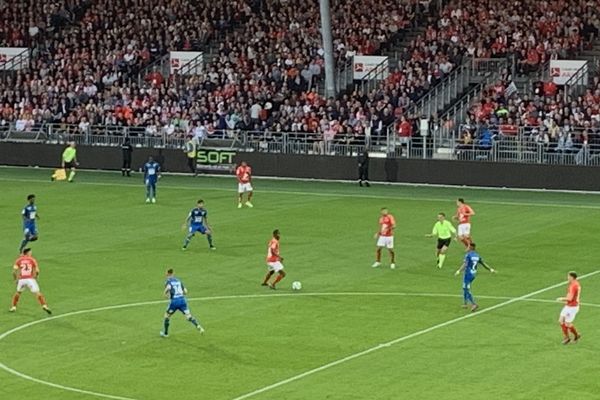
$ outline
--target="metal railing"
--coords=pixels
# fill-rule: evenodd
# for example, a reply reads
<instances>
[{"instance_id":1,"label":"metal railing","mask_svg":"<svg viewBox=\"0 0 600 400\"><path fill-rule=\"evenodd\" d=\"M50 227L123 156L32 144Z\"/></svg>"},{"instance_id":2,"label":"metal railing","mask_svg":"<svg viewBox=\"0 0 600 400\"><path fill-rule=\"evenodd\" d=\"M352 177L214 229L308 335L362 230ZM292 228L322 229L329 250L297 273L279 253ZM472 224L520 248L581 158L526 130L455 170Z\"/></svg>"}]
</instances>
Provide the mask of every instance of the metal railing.
<instances>
[{"instance_id":1,"label":"metal railing","mask_svg":"<svg viewBox=\"0 0 600 400\"><path fill-rule=\"evenodd\" d=\"M16 71L29 68L30 52L31 50L27 49L22 52L11 57L6 59L6 61L0 62L0 75L6 76Z\"/></svg>"},{"instance_id":2,"label":"metal railing","mask_svg":"<svg viewBox=\"0 0 600 400\"><path fill-rule=\"evenodd\" d=\"M363 93L368 93L376 89L380 85L380 81L384 80L388 77L389 73L389 62L387 58L376 66L363 77L359 82L355 84L355 90L359 90Z\"/></svg>"},{"instance_id":3,"label":"metal railing","mask_svg":"<svg viewBox=\"0 0 600 400\"><path fill-rule=\"evenodd\" d=\"M138 75L138 84L141 88L144 84L144 80L150 73L154 72L158 72L164 77L168 77L170 73L170 57L168 52L142 69Z\"/></svg>"},{"instance_id":4,"label":"metal railing","mask_svg":"<svg viewBox=\"0 0 600 400\"><path fill-rule=\"evenodd\" d=\"M199 74L203 68L203 53L200 53L199 55L190 60L175 71L175 75L176 74L180 76Z\"/></svg>"}]
</instances>

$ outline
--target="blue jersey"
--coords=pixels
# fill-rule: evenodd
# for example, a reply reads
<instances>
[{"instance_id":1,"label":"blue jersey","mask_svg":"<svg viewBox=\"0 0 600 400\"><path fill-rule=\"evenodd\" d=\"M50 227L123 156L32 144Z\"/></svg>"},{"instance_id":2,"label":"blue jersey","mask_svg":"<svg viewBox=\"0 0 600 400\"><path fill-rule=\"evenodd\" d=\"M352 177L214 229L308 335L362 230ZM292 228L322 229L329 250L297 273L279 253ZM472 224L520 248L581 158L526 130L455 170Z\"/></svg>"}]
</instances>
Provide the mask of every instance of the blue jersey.
<instances>
[{"instance_id":1,"label":"blue jersey","mask_svg":"<svg viewBox=\"0 0 600 400\"><path fill-rule=\"evenodd\" d=\"M171 300L167 310L168 314L172 314L177 311L180 311L185 314L189 313L187 302L185 296L185 288L182 282L176 278L172 277L167 279L165 286L165 289L168 293Z\"/></svg>"},{"instance_id":2,"label":"blue jersey","mask_svg":"<svg viewBox=\"0 0 600 400\"><path fill-rule=\"evenodd\" d=\"M191 210L188 216L189 221L190 225L203 225L205 224L205 220L207 216L207 210L203 208L198 208L196 207Z\"/></svg>"},{"instance_id":3,"label":"blue jersey","mask_svg":"<svg viewBox=\"0 0 600 400\"><path fill-rule=\"evenodd\" d=\"M158 179L158 176L160 172L160 164L155 161L145 163L143 168L144 174L144 180L148 183L156 183Z\"/></svg>"},{"instance_id":4,"label":"blue jersey","mask_svg":"<svg viewBox=\"0 0 600 400\"><path fill-rule=\"evenodd\" d=\"M36 206L32 204L28 204L23 208L22 213L24 228L31 227L35 227L36 218L37 212L37 208Z\"/></svg>"},{"instance_id":5,"label":"blue jersey","mask_svg":"<svg viewBox=\"0 0 600 400\"><path fill-rule=\"evenodd\" d=\"M475 251L470 251L465 255L465 259L464 280L473 280L477 273L477 269L479 264L483 262L483 260L479 254Z\"/></svg>"}]
</instances>

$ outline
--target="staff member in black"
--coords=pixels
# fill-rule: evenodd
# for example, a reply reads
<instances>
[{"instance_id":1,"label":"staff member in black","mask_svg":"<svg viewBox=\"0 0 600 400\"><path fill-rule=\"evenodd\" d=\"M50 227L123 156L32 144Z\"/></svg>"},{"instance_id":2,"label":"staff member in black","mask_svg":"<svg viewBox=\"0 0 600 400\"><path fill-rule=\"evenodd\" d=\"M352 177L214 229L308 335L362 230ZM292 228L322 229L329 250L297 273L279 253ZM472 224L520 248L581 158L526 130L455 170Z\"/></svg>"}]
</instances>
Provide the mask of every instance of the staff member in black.
<instances>
[{"instance_id":1,"label":"staff member in black","mask_svg":"<svg viewBox=\"0 0 600 400\"><path fill-rule=\"evenodd\" d=\"M123 162L122 165L122 176L126 176L131 177L131 167L133 147L130 142L130 140L127 136L121 146Z\"/></svg>"},{"instance_id":2,"label":"staff member in black","mask_svg":"<svg viewBox=\"0 0 600 400\"><path fill-rule=\"evenodd\" d=\"M362 188L363 185L369 187L370 185L368 181L369 159L368 151L365 149L359 154L358 159L358 166L359 184Z\"/></svg>"}]
</instances>

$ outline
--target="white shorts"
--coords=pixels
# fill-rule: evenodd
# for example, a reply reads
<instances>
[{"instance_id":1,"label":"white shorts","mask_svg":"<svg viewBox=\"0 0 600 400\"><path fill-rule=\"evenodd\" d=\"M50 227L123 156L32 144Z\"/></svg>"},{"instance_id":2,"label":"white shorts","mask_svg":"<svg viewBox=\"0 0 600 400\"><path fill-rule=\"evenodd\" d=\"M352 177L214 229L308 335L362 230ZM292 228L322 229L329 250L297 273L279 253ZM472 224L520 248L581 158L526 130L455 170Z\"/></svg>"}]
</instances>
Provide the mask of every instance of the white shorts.
<instances>
[{"instance_id":1,"label":"white shorts","mask_svg":"<svg viewBox=\"0 0 600 400\"><path fill-rule=\"evenodd\" d=\"M381 236L381 234L378 238L377 243L377 247L384 247L389 249L393 249L394 247L394 237L392 236Z\"/></svg>"},{"instance_id":2,"label":"white shorts","mask_svg":"<svg viewBox=\"0 0 600 400\"><path fill-rule=\"evenodd\" d=\"M23 288L27 288L34 294L39 292L40 291L39 286L36 280L32 278L28 278L26 279L22 279L18 280L17 287L17 292L21 292L25 289Z\"/></svg>"},{"instance_id":3,"label":"white shorts","mask_svg":"<svg viewBox=\"0 0 600 400\"><path fill-rule=\"evenodd\" d=\"M252 192L253 190L251 183L238 183L238 193L242 194L240 193Z\"/></svg>"},{"instance_id":4,"label":"white shorts","mask_svg":"<svg viewBox=\"0 0 600 400\"><path fill-rule=\"evenodd\" d=\"M269 271L278 272L284 269L284 267L280 261L275 261L277 262L267 262L268 268Z\"/></svg>"},{"instance_id":5,"label":"white shorts","mask_svg":"<svg viewBox=\"0 0 600 400\"><path fill-rule=\"evenodd\" d=\"M464 224L459 224L458 227L457 232L459 237L463 237L470 236L471 224L469 223L462 223Z\"/></svg>"},{"instance_id":6,"label":"white shorts","mask_svg":"<svg viewBox=\"0 0 600 400\"><path fill-rule=\"evenodd\" d=\"M563 318L566 323L572 323L574 320L579 310L579 306L564 306L560 314L560 317Z\"/></svg>"}]
</instances>

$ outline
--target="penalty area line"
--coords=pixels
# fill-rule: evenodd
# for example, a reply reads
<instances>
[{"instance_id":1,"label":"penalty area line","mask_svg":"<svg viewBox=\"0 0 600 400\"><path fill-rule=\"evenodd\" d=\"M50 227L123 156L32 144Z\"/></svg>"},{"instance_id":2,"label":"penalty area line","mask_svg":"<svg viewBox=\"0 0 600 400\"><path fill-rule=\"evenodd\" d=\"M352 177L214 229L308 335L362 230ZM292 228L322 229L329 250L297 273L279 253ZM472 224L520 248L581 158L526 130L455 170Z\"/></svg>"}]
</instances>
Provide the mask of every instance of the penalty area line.
<instances>
[{"instance_id":1,"label":"penalty area line","mask_svg":"<svg viewBox=\"0 0 600 400\"><path fill-rule=\"evenodd\" d=\"M302 379L344 363L367 355L382 349L390 347L394 345L426 334L431 332L483 314L491 312L498 309L560 287L566 283L564 281L497 304L474 313L469 314L446 321L441 323L392 340L342 358L323 365L275 383L253 391L234 398L233 400L244 400ZM588 278L598 274L600 270L579 276L579 280Z\"/></svg>"}]
</instances>

